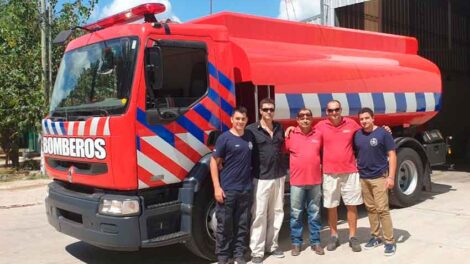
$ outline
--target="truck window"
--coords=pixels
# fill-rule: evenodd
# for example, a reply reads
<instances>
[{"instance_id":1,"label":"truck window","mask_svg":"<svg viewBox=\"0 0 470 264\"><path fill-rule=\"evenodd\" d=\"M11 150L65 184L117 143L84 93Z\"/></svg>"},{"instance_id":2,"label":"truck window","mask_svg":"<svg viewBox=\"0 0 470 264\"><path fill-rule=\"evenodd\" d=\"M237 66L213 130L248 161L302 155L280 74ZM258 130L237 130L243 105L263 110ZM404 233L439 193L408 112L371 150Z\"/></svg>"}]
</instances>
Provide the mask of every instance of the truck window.
<instances>
[{"instance_id":1,"label":"truck window","mask_svg":"<svg viewBox=\"0 0 470 264\"><path fill-rule=\"evenodd\" d=\"M124 38L112 39L82 47L66 52L62 60L55 83L52 95L50 109L51 117L55 117L68 120L82 119L88 116L98 116L117 115L125 112L129 101L134 73L134 67L137 53L138 41L136 37L126 37Z\"/></svg>"},{"instance_id":2,"label":"truck window","mask_svg":"<svg viewBox=\"0 0 470 264\"><path fill-rule=\"evenodd\" d=\"M206 50L202 48L184 47L175 47L163 46L159 48L159 65L156 67L145 67L154 71L162 70L162 73L156 75L147 70L147 109L154 109L158 110L159 119L164 122L174 120L185 112L207 92L208 77L207 68L207 54ZM156 78L162 78L160 85L155 85ZM148 63L155 64L155 62L146 62ZM154 60L157 59L154 55Z\"/></svg>"}]
</instances>

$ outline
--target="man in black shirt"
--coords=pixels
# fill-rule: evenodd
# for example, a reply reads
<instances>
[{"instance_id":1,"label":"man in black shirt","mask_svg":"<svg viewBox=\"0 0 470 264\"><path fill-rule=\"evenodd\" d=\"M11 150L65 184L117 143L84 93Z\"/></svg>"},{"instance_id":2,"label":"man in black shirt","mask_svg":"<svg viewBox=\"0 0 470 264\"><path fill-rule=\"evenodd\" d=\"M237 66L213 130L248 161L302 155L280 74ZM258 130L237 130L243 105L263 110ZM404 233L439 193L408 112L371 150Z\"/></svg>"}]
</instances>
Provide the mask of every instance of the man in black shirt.
<instances>
[{"instance_id":1,"label":"man in black shirt","mask_svg":"<svg viewBox=\"0 0 470 264\"><path fill-rule=\"evenodd\" d=\"M253 174L255 178L253 184L254 197L252 213L253 213L251 231L250 246L252 253L252 263L262 263L265 252L279 258L285 257L283 251L279 249L278 242L278 238L284 215L283 208L283 203L286 169L281 153L284 143L284 132L280 123L273 121L275 107L275 103L271 98L266 98L260 101L260 110L261 120L247 126L247 130L253 134L255 142L253 152Z\"/></svg>"}]
</instances>

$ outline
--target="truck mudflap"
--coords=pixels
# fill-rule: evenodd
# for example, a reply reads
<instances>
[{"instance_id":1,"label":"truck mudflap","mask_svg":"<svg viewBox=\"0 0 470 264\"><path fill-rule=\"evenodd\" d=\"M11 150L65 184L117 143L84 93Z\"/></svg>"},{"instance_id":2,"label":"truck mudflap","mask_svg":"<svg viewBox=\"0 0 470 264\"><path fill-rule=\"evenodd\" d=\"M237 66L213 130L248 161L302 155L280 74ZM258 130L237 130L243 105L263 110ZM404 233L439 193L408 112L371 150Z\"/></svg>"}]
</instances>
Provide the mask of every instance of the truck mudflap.
<instances>
[{"instance_id":1,"label":"truck mudflap","mask_svg":"<svg viewBox=\"0 0 470 264\"><path fill-rule=\"evenodd\" d=\"M135 251L142 248L163 246L187 241L190 237L191 225L189 221L191 213L191 205L181 202L181 200L192 200L192 194L189 198L181 194L178 200L168 202L148 207L141 206L142 210L141 215L123 217L102 215L98 213L100 201L106 193L83 193L69 190L57 182L51 182L49 186L49 193L45 201L48 222L58 231L98 247L111 250L126 251ZM168 228L163 232L156 233L148 223L153 222L153 226L168 226L168 223L177 223L172 228ZM143 198L136 196L127 196L131 198Z\"/></svg>"}]
</instances>

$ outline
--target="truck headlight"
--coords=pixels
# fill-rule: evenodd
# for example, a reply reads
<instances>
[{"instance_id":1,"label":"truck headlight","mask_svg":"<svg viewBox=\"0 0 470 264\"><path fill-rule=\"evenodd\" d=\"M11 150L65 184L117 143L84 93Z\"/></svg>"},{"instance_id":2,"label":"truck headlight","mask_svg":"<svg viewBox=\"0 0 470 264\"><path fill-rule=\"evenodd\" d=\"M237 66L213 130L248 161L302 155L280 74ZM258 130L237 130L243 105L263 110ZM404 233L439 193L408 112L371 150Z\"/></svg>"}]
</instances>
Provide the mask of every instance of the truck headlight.
<instances>
[{"instance_id":1,"label":"truck headlight","mask_svg":"<svg viewBox=\"0 0 470 264\"><path fill-rule=\"evenodd\" d=\"M121 216L126 216L135 215L139 213L140 211L140 205L138 200L128 199L130 200L128 200L102 199L99 208L99 213L104 215Z\"/></svg>"}]
</instances>

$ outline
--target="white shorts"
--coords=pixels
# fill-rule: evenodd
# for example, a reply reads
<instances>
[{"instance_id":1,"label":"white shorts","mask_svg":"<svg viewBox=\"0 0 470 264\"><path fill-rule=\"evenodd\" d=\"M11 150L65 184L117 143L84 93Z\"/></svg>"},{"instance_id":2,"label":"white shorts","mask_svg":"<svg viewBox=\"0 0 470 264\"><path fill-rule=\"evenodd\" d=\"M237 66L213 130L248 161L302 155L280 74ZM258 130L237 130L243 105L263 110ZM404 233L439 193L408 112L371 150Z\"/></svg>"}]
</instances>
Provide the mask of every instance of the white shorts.
<instances>
[{"instance_id":1,"label":"white shorts","mask_svg":"<svg viewBox=\"0 0 470 264\"><path fill-rule=\"evenodd\" d=\"M341 196L345 205L359 205L363 203L361 188L360 178L359 173L355 173L337 174L323 174L323 204L325 208L334 208L339 206Z\"/></svg>"}]
</instances>

